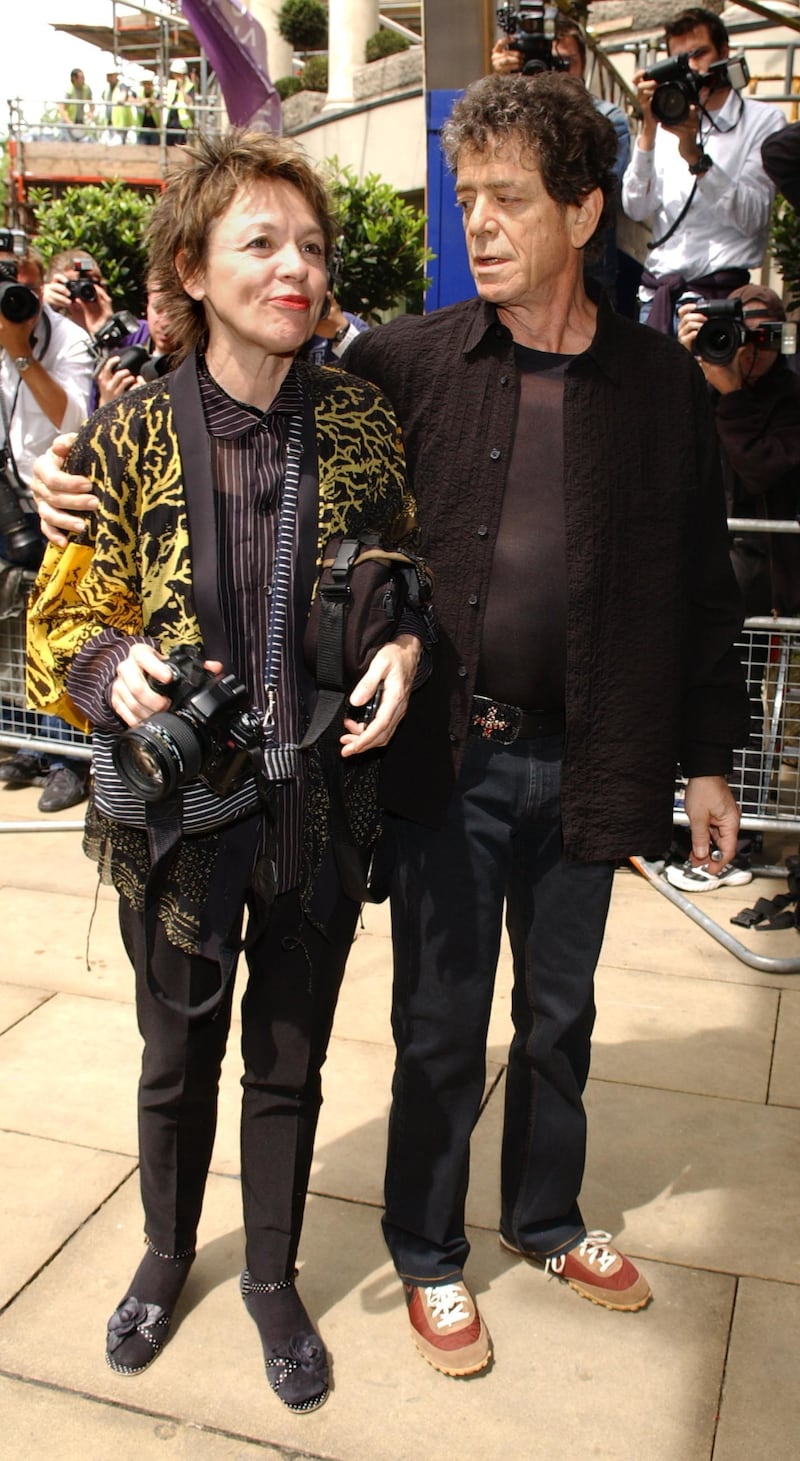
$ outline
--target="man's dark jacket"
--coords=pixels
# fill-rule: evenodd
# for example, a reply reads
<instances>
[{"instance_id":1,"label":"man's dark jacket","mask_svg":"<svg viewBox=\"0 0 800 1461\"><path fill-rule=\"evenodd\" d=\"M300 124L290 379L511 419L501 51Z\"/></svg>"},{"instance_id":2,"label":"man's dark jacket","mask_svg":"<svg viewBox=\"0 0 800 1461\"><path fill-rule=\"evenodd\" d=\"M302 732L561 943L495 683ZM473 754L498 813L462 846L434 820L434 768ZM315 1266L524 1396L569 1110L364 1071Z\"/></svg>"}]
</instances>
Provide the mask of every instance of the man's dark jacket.
<instances>
[{"instance_id":1,"label":"man's dark jacket","mask_svg":"<svg viewBox=\"0 0 800 1461\"><path fill-rule=\"evenodd\" d=\"M564 490L568 584L565 748L561 791L565 856L575 860L603 860L663 849L670 841L675 767L679 758L686 775L725 773L749 726L739 657L732 647L741 620L739 599L729 562L718 449L705 382L694 360L675 341L614 314L602 300L594 342L566 371L564 401ZM382 789L387 808L433 826L441 820L465 742L491 567L515 427L519 391L512 338L490 305L473 299L420 318L407 316L359 337L347 353L346 368L379 384L393 404L403 430L424 545L436 577L435 601L440 638L432 677L416 693L386 758Z\"/></svg>"}]
</instances>

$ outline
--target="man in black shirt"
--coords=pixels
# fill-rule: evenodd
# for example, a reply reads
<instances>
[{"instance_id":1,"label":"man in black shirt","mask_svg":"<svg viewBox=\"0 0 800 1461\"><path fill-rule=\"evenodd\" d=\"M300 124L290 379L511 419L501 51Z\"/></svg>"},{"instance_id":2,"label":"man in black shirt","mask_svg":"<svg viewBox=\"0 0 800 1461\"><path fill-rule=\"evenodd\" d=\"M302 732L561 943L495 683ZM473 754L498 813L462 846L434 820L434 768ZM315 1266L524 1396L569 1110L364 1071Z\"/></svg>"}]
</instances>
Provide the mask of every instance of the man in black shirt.
<instances>
[{"instance_id":1,"label":"man in black shirt","mask_svg":"<svg viewBox=\"0 0 800 1461\"><path fill-rule=\"evenodd\" d=\"M397 1050L387 1164L385 1234L405 1290L413 1338L427 1361L448 1375L473 1374L490 1359L490 1338L462 1274L469 1250L464 1223L470 1137L485 1091L485 1046L504 907L514 960L513 1033L506 1080L500 1232L503 1248L557 1275L583 1296L612 1309L639 1310L651 1297L647 1281L603 1232L587 1231L578 1203L586 1151L582 1094L589 1068L594 972L602 941L616 859L668 842L676 761L684 766L696 864L709 860L712 835L727 862L735 851L738 813L724 776L747 725L743 678L732 646L740 618L726 547L723 500L703 377L677 343L621 318L583 286L583 254L602 233L613 182L615 135L578 81L549 72L536 78L488 76L468 89L443 131L478 297L421 318L403 317L354 341L344 365L382 386L402 424L426 546L436 573L438 664L397 733L384 764L383 796L395 817L398 856L392 892L395 975L393 1021ZM440 753L449 743L456 779Z\"/></svg>"}]
</instances>

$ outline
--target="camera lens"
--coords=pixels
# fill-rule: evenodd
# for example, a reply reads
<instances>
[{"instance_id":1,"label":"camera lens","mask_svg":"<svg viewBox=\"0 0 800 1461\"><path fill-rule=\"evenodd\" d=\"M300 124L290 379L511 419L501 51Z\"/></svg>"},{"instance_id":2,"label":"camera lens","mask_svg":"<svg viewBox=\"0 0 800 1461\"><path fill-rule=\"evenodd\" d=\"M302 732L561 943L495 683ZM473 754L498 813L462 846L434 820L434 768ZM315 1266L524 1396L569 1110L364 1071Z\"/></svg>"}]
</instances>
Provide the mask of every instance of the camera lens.
<instances>
[{"instance_id":1,"label":"camera lens","mask_svg":"<svg viewBox=\"0 0 800 1461\"><path fill-rule=\"evenodd\" d=\"M93 283L86 281L79 284L77 292L78 298L85 302L94 302L97 298L96 290Z\"/></svg>"},{"instance_id":2,"label":"camera lens","mask_svg":"<svg viewBox=\"0 0 800 1461\"><path fill-rule=\"evenodd\" d=\"M146 801L160 801L170 796L179 786L195 779L201 770L204 757L204 745L195 728L173 712L165 711L154 714L149 720L131 728L114 743L113 758L120 776L132 791Z\"/></svg>"},{"instance_id":3,"label":"camera lens","mask_svg":"<svg viewBox=\"0 0 800 1461\"><path fill-rule=\"evenodd\" d=\"M683 122L689 114L691 104L682 85L677 82L665 82L657 87L653 95L651 106L653 115L661 123L667 126L677 125Z\"/></svg>"},{"instance_id":4,"label":"camera lens","mask_svg":"<svg viewBox=\"0 0 800 1461\"><path fill-rule=\"evenodd\" d=\"M702 325L694 340L693 352L709 364L720 365L729 363L745 340L744 330L737 319L711 317Z\"/></svg>"},{"instance_id":5,"label":"camera lens","mask_svg":"<svg viewBox=\"0 0 800 1461\"><path fill-rule=\"evenodd\" d=\"M0 312L10 323L21 323L34 318L39 311L39 302L35 293L26 285L8 281L0 285Z\"/></svg>"}]
</instances>

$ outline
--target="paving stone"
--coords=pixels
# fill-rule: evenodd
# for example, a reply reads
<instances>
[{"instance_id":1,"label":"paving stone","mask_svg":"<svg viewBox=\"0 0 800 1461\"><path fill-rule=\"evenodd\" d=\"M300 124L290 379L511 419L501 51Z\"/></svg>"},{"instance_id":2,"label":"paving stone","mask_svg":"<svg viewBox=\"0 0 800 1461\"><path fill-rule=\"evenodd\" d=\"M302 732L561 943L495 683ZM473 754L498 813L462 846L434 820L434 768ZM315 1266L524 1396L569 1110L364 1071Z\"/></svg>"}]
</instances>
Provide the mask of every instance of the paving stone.
<instances>
[{"instance_id":1,"label":"paving stone","mask_svg":"<svg viewBox=\"0 0 800 1461\"><path fill-rule=\"evenodd\" d=\"M296 1450L289 1458L287 1451L207 1431L194 1424L180 1424L166 1417L142 1415L132 1410L0 1377L0 1407L3 1417L3 1444L7 1455L17 1461L109 1461L109 1457L135 1458L139 1461L153 1461L157 1456L165 1461L303 1461L302 1453Z\"/></svg>"},{"instance_id":2,"label":"paving stone","mask_svg":"<svg viewBox=\"0 0 800 1461\"><path fill-rule=\"evenodd\" d=\"M136 1119L136 1091L140 1062L141 1042L131 1007L104 998L92 999L60 993L0 1036L0 1109L4 1126L12 1130L107 1151L135 1154L137 1150Z\"/></svg>"},{"instance_id":3,"label":"paving stone","mask_svg":"<svg viewBox=\"0 0 800 1461\"><path fill-rule=\"evenodd\" d=\"M797 1055L800 1050L800 990L790 992L784 990L780 996L780 1005L769 1094L769 1100L771 1104L795 1107L800 1107L800 1060Z\"/></svg>"},{"instance_id":4,"label":"paving stone","mask_svg":"<svg viewBox=\"0 0 800 1461\"><path fill-rule=\"evenodd\" d=\"M9 1131L0 1131L0 1170L3 1174L0 1189L0 1250L4 1256L0 1270L0 1309L28 1282L73 1233L134 1169L132 1159L62 1142L47 1141Z\"/></svg>"},{"instance_id":5,"label":"paving stone","mask_svg":"<svg viewBox=\"0 0 800 1461\"><path fill-rule=\"evenodd\" d=\"M49 991L8 984L0 984L0 1034L23 1019L51 996Z\"/></svg>"},{"instance_id":6,"label":"paving stone","mask_svg":"<svg viewBox=\"0 0 800 1461\"><path fill-rule=\"evenodd\" d=\"M767 1283L745 1278L738 1285L714 1457L714 1461L796 1461L800 1448L800 1390L797 1379L797 1358L800 1351L800 1288L787 1284Z\"/></svg>"}]
</instances>

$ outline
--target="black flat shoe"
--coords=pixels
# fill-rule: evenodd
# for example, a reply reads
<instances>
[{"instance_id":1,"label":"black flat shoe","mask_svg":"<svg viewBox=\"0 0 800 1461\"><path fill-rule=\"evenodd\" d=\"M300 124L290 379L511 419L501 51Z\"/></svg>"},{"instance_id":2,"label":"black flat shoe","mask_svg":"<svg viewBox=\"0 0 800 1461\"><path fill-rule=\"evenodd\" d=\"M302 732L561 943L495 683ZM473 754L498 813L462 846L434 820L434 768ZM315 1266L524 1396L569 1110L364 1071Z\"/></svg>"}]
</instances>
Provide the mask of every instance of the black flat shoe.
<instances>
[{"instance_id":1,"label":"black flat shoe","mask_svg":"<svg viewBox=\"0 0 800 1461\"><path fill-rule=\"evenodd\" d=\"M172 1316L155 1304L142 1303L132 1294L122 1302L114 1312L107 1323L106 1360L110 1368L120 1375L138 1375L153 1362L167 1340Z\"/></svg>"},{"instance_id":2,"label":"black flat shoe","mask_svg":"<svg viewBox=\"0 0 800 1461\"><path fill-rule=\"evenodd\" d=\"M296 1413L306 1413L318 1408L326 1401L329 1391L329 1368L324 1344L308 1318L298 1297L297 1302L308 1326L275 1344L265 1335L266 1319L260 1297L295 1289L292 1279L271 1283L257 1283L246 1270L241 1274L240 1287L245 1306L259 1329L268 1381L272 1389L287 1408Z\"/></svg>"}]
</instances>

